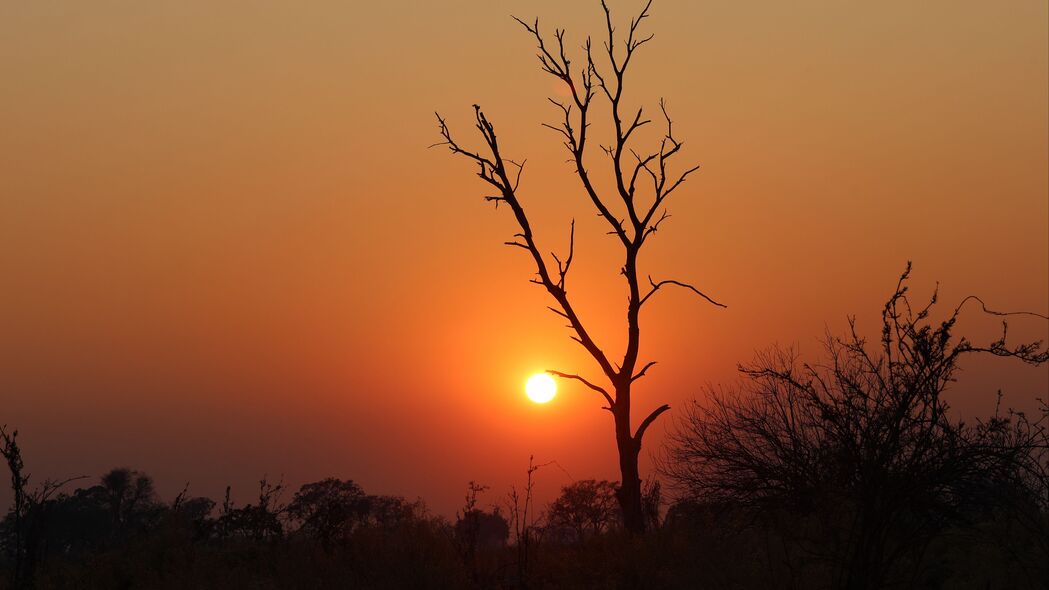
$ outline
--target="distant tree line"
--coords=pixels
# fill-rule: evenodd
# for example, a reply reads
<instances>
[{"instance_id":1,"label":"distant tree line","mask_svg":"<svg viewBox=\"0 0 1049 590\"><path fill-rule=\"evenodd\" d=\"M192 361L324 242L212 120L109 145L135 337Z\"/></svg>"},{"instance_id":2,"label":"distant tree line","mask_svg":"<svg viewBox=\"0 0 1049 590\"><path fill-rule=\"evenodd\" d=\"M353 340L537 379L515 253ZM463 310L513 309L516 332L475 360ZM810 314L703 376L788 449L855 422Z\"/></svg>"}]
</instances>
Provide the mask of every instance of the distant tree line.
<instances>
[{"instance_id":1,"label":"distant tree line","mask_svg":"<svg viewBox=\"0 0 1049 590\"><path fill-rule=\"evenodd\" d=\"M930 589L1049 588L1049 405L1030 415L997 408L988 417L967 422L956 416L943 397L957 376L962 357L985 353L1040 366L1049 359L1039 343L1008 344L1004 324L1001 338L981 345L955 335L961 305L938 322L932 319L936 299L915 307L907 294L908 267L882 312L882 330L874 342L863 338L853 321L845 337L827 337L824 357L806 363L793 350L771 349L743 368L739 386L706 392L680 419L658 463L672 495L668 503L657 481L648 481L642 493L645 535L627 534L618 500L619 482L589 479L574 481L544 508L533 505L533 485L543 466L530 461L522 486L492 500L486 487L470 481L462 507L451 520L429 513L422 501L367 493L352 480L330 478L306 484L294 492L263 477L254 500L238 506L227 489L221 503L183 491L168 503L159 499L150 476L132 469L115 469L94 480L30 482L16 432L0 428L0 451L8 467L15 499L0 525L0 567L4 588L755 588L870 590L885 588Z\"/></svg>"}]
</instances>

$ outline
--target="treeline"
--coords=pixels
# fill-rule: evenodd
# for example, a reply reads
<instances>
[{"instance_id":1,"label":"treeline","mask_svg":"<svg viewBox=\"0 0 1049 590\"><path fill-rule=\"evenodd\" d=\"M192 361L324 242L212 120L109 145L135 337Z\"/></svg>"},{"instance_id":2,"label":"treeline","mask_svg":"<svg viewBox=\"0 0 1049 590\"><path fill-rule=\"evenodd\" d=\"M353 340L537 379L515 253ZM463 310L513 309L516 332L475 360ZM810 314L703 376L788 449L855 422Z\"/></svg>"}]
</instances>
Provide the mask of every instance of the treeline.
<instances>
[{"instance_id":1,"label":"treeline","mask_svg":"<svg viewBox=\"0 0 1049 590\"><path fill-rule=\"evenodd\" d=\"M228 491L221 502L183 492L169 502L159 500L149 475L118 468L93 481L29 483L16 433L0 429L0 449L10 472L15 501L0 525L4 582L8 588L573 588L845 589L1049 589L1049 407L1043 399L1035 416L1003 409L990 394L991 415L970 422L960 420L943 399L965 356L984 353L1040 366L1049 359L1040 343L1008 344L1006 335L982 345L954 335L961 305L938 322L930 319L936 300L915 306L908 298L905 273L883 310L881 332L870 342L853 326L845 336L827 339L823 357L806 363L790 350L768 350L743 368L739 386L707 392L682 413L658 463L669 501L654 477L644 491L645 534L625 533L614 481L581 480L564 487L554 502L538 507L532 499L533 483L544 466L530 463L520 486L500 495L470 481L462 507L452 520L431 514L421 500L369 494L353 481L330 478L290 490L264 477L251 503L236 506Z\"/></svg>"}]
</instances>

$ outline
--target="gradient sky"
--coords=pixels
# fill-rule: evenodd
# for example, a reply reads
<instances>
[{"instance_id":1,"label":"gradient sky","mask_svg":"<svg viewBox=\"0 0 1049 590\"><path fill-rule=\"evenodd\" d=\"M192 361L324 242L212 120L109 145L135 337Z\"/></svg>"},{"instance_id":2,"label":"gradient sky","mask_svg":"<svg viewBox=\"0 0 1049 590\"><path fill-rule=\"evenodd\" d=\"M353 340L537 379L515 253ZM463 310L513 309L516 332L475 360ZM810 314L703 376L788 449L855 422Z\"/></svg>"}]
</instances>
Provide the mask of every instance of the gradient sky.
<instances>
[{"instance_id":1,"label":"gradient sky","mask_svg":"<svg viewBox=\"0 0 1049 590\"><path fill-rule=\"evenodd\" d=\"M603 26L598 2L456 0L448 2L6 2L0 10L0 422L20 428L28 466L36 478L98 473L117 465L151 472L167 500L189 480L192 492L219 498L227 482L246 501L263 473L297 485L329 476L355 479L371 492L424 497L436 511L451 515L472 479L491 485L489 503L523 480L529 454L561 465L539 472L543 497L574 477L617 478L611 423L592 392L569 385L546 407L527 403L522 384L531 372L551 368L596 374L528 279L533 270L523 253L500 245L515 229L508 214L481 201L485 188L468 164L428 145L438 140L433 111L442 111L463 143L472 144L470 104L483 104L510 156L529 160L521 194L546 250L564 248L569 218L578 218L574 296L606 350L619 354L625 296L616 251L586 202L553 133L539 125L556 117L545 98L560 89L535 66L533 43L509 14L567 27L573 47ZM662 2L646 25L657 37L635 57L626 103L651 107L666 96L687 157L704 166L674 197L672 212L643 261L653 276L691 281L730 306L724 311L670 290L643 317L643 358L661 361L635 395L638 412L701 395L706 384L729 383L754 350L779 342L815 354L823 331L841 332L847 313L859 314L861 330L877 335L876 315L908 259L915 261L915 288L925 294L938 279L946 303L976 292L997 308L1049 312L1049 8L1044 0L891 2ZM962 412L990 413L998 386L1011 406L1029 407L1049 390L1049 370L1010 363L968 363L955 397ZM967 313L961 328L978 338L991 337L997 321ZM1038 321L1015 323L1016 337L1047 338L1049 329ZM657 450L670 419L651 428L643 455ZM640 3L615 1L615 16L627 20Z\"/></svg>"}]
</instances>

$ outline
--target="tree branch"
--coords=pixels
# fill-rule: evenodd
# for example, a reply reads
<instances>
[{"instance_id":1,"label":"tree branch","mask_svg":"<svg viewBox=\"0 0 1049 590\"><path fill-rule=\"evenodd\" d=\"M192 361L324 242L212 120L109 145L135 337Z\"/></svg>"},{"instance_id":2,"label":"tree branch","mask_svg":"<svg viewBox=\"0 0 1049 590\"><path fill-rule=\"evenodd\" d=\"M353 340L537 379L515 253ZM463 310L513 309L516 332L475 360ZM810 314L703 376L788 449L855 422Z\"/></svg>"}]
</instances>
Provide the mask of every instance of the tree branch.
<instances>
[{"instance_id":1,"label":"tree branch","mask_svg":"<svg viewBox=\"0 0 1049 590\"><path fill-rule=\"evenodd\" d=\"M955 315L959 314L963 306L970 300L975 300L980 304L983 312L990 315L1001 316L1026 315L1035 317L1046 320L1049 320L1049 316L1034 312L1024 311L1002 312L989 309L981 298L975 295L969 295L962 300L956 308L954 313Z\"/></svg>"},{"instance_id":2,"label":"tree branch","mask_svg":"<svg viewBox=\"0 0 1049 590\"><path fill-rule=\"evenodd\" d=\"M657 364L657 361L650 361L637 373L631 378L631 382L635 381L643 377L651 367Z\"/></svg>"},{"instance_id":3,"label":"tree branch","mask_svg":"<svg viewBox=\"0 0 1049 590\"><path fill-rule=\"evenodd\" d=\"M685 288L693 292L714 305L723 308L728 306L718 302L697 289L697 288L690 284L674 280L664 280L657 283L652 281L650 276L649 281L652 287L650 291L641 299L639 305L643 304L662 287L666 285L673 285Z\"/></svg>"},{"instance_id":4,"label":"tree branch","mask_svg":"<svg viewBox=\"0 0 1049 590\"><path fill-rule=\"evenodd\" d=\"M551 254L558 266L558 279L557 286L563 291L565 291L565 281L574 257L574 219L572 219L570 227L570 233L569 250L568 255L564 262L552 251Z\"/></svg>"},{"instance_id":5,"label":"tree branch","mask_svg":"<svg viewBox=\"0 0 1049 590\"><path fill-rule=\"evenodd\" d=\"M610 406L606 409L612 410L615 406L615 402L609 393L603 388L576 374L569 374L553 370L548 370L545 372L562 378L575 380L579 381L589 388L602 394Z\"/></svg>"},{"instance_id":6,"label":"tree branch","mask_svg":"<svg viewBox=\"0 0 1049 590\"><path fill-rule=\"evenodd\" d=\"M655 410L645 418L639 426L633 438L640 443L640 442L645 432L652 423L663 413L669 410L670 408L669 404L664 404Z\"/></svg>"},{"instance_id":7,"label":"tree branch","mask_svg":"<svg viewBox=\"0 0 1049 590\"><path fill-rule=\"evenodd\" d=\"M570 254L563 264L558 259L558 279L554 279L548 266L535 242L528 217L516 194L519 176L512 182L506 164L510 163L517 166L519 173L524 164L515 164L501 155L494 127L487 119L480 106L474 104L476 126L490 151L490 157L462 148L453 138L443 118L437 115L440 131L444 141L435 145L447 145L452 152L477 162L480 167L479 177L498 189L501 194L484 198L488 200L505 203L510 207L521 230L508 245L528 250L536 266L537 277L532 282L543 286L559 305L575 334L573 338L583 346L599 365L606 376L613 380L617 375L616 370L586 330L568 298L563 285L574 253L574 220L570 237Z\"/></svg>"}]
</instances>

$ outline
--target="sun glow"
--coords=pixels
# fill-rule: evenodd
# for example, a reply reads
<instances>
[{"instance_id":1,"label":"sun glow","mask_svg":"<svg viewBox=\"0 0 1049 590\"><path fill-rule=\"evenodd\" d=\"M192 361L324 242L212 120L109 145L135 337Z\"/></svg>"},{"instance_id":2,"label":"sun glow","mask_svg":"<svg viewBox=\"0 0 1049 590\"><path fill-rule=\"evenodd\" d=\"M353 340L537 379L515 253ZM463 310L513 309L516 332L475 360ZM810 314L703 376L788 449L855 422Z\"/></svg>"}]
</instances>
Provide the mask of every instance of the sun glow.
<instances>
[{"instance_id":1,"label":"sun glow","mask_svg":"<svg viewBox=\"0 0 1049 590\"><path fill-rule=\"evenodd\" d=\"M527 397L532 401L539 404L543 404L549 402L555 397L557 388L555 380L549 374L543 373L532 375L526 382L525 389Z\"/></svg>"}]
</instances>

